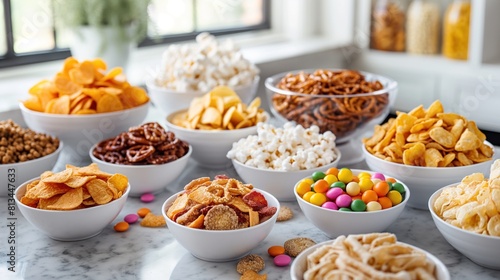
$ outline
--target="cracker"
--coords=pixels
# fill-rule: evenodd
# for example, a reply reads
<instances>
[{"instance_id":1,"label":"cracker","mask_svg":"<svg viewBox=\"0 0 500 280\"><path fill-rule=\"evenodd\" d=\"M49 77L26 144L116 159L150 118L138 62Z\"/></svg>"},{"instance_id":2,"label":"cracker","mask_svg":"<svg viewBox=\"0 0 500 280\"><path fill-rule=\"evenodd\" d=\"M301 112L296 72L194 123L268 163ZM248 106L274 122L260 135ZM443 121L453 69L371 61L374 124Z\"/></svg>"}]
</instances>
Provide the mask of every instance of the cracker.
<instances>
[{"instance_id":1,"label":"cracker","mask_svg":"<svg viewBox=\"0 0 500 280\"><path fill-rule=\"evenodd\" d=\"M281 206L279 211L278 213L277 222L280 222L290 220L292 217L293 219L293 212L291 208L286 206Z\"/></svg>"},{"instance_id":2,"label":"cracker","mask_svg":"<svg viewBox=\"0 0 500 280\"><path fill-rule=\"evenodd\" d=\"M240 280L266 280L267 278L267 274L265 274L261 275L254 271L250 270L246 270L240 278Z\"/></svg>"},{"instance_id":3,"label":"cracker","mask_svg":"<svg viewBox=\"0 0 500 280\"><path fill-rule=\"evenodd\" d=\"M239 260L236 269L238 273L243 274L247 271L249 270L254 271L256 274L265 268L265 262L264 260L261 256L253 254L249 254ZM247 278L250 279L252 278Z\"/></svg>"},{"instance_id":4,"label":"cracker","mask_svg":"<svg viewBox=\"0 0 500 280\"><path fill-rule=\"evenodd\" d=\"M165 218L161 215L156 215L150 212L150 213L147 214L140 223L141 226L146 227L164 227L166 224Z\"/></svg>"},{"instance_id":5,"label":"cracker","mask_svg":"<svg viewBox=\"0 0 500 280\"><path fill-rule=\"evenodd\" d=\"M292 257L296 257L298 255L303 251L308 248L316 244L316 242L309 238L305 237L296 237L298 238L293 238L286 241L285 241L284 245L285 251L286 254Z\"/></svg>"}]
</instances>

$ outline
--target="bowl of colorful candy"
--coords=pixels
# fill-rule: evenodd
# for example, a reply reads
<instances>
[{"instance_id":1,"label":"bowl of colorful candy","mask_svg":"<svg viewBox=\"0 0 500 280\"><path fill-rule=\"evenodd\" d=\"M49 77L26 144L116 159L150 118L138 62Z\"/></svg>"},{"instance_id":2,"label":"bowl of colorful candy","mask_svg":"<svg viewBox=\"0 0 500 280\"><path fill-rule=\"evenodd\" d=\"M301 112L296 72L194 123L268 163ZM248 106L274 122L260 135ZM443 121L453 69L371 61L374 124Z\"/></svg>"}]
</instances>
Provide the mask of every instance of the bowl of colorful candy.
<instances>
[{"instance_id":1,"label":"bowl of colorful candy","mask_svg":"<svg viewBox=\"0 0 500 280\"><path fill-rule=\"evenodd\" d=\"M205 261L222 262L234 260L240 258L259 245L270 233L276 221L280 205L277 199L269 193L254 187L250 184L244 184L236 179L223 176L215 176L215 178L203 177L195 179L185 186L184 190L173 195L166 200L161 208L170 232L175 239L194 256Z\"/></svg>"},{"instance_id":2,"label":"bowl of colorful candy","mask_svg":"<svg viewBox=\"0 0 500 280\"><path fill-rule=\"evenodd\" d=\"M404 183L394 178L386 176L382 173L363 170L344 168L331 168L323 171L317 171L297 182L294 188L295 197L303 213L309 221L331 238L347 234L360 234L383 231L397 219L405 207L410 197L410 191Z\"/></svg>"}]
</instances>

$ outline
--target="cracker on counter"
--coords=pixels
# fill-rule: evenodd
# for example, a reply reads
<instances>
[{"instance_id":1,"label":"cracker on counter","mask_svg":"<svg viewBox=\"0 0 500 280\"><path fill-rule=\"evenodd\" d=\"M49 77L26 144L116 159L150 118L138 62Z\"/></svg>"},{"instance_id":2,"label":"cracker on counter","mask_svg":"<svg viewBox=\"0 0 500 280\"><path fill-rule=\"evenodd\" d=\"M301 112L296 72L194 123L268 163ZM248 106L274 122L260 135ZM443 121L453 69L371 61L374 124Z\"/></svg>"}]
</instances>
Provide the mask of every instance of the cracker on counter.
<instances>
[{"instance_id":1,"label":"cracker on counter","mask_svg":"<svg viewBox=\"0 0 500 280\"><path fill-rule=\"evenodd\" d=\"M249 270L253 271L257 273L264 269L265 267L265 263L264 259L260 256L255 254L250 254L245 256L238 261L236 269L238 273L243 274L247 271Z\"/></svg>"},{"instance_id":2,"label":"cracker on counter","mask_svg":"<svg viewBox=\"0 0 500 280\"><path fill-rule=\"evenodd\" d=\"M280 222L290 220L292 217L293 219L293 212L291 208L286 206L281 206L279 211L278 213L277 222Z\"/></svg>"},{"instance_id":3,"label":"cracker on counter","mask_svg":"<svg viewBox=\"0 0 500 280\"><path fill-rule=\"evenodd\" d=\"M161 215L156 215L150 212L150 213L147 214L140 223L141 226L146 227L162 227L166 226L166 222L164 217Z\"/></svg>"},{"instance_id":4,"label":"cracker on counter","mask_svg":"<svg viewBox=\"0 0 500 280\"><path fill-rule=\"evenodd\" d=\"M296 257L298 255L303 251L308 248L316 244L316 242L309 238L305 237L296 237L298 238L293 238L286 241L285 241L284 245L285 251L286 254L292 257Z\"/></svg>"},{"instance_id":5,"label":"cracker on counter","mask_svg":"<svg viewBox=\"0 0 500 280\"><path fill-rule=\"evenodd\" d=\"M267 274L262 274L262 275L252 270L246 270L242 275L240 278L240 280L267 280Z\"/></svg>"}]
</instances>

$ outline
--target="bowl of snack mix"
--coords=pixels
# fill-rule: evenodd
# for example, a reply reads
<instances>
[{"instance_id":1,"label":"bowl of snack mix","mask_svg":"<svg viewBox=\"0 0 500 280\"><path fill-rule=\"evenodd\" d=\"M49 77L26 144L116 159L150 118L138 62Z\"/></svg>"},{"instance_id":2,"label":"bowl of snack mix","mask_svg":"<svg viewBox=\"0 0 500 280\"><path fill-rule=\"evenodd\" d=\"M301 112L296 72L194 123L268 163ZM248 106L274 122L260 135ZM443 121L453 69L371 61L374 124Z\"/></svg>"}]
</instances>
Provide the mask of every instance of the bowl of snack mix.
<instances>
[{"instance_id":1,"label":"bowl of snack mix","mask_svg":"<svg viewBox=\"0 0 500 280\"><path fill-rule=\"evenodd\" d=\"M85 166L79 167L68 164L64 170L57 172L47 171L24 183L15 191L14 198L18 209L30 224L44 234L53 239L63 241L75 241L90 238L97 235L116 218L124 206L130 191L127 177L121 174L112 174L101 171L95 163Z\"/></svg>"},{"instance_id":2,"label":"bowl of snack mix","mask_svg":"<svg viewBox=\"0 0 500 280\"><path fill-rule=\"evenodd\" d=\"M436 191L429 199L428 206L435 225L448 243L472 261L482 266L493 269L500 269L500 260L497 255L500 250L500 160L497 160L492 164L489 179L482 173L474 173L464 177L461 181L444 187Z\"/></svg>"},{"instance_id":3,"label":"bowl of snack mix","mask_svg":"<svg viewBox=\"0 0 500 280\"><path fill-rule=\"evenodd\" d=\"M28 127L36 131L50 134L56 136L65 143L65 154L71 157L71 162L88 160L88 151L93 144L114 136L132 126L139 125L145 119L150 105L148 95L144 89L129 84L124 75L121 68L115 68L107 71L105 62L99 59L79 61L71 57L66 59L62 68L51 80L40 81L29 90L30 97L20 103L21 113Z\"/></svg>"},{"instance_id":4,"label":"bowl of snack mix","mask_svg":"<svg viewBox=\"0 0 500 280\"><path fill-rule=\"evenodd\" d=\"M260 106L261 102L258 96L248 105L242 102L233 90L228 87L222 86L218 86L201 97L193 99L188 109L179 110L168 115L166 119L166 127L180 138L186 141L193 147L192 158L202 166L213 168L219 168L231 165L231 161L226 157L226 153L231 149L233 143L240 139L252 134L256 134L257 128L257 123L268 121L268 115Z\"/></svg>"},{"instance_id":5,"label":"bowl of snack mix","mask_svg":"<svg viewBox=\"0 0 500 280\"><path fill-rule=\"evenodd\" d=\"M127 176L130 184L130 196L139 196L146 193L157 193L165 190L168 185L176 180L185 168L192 153L192 149L188 143L176 137L175 133L165 130L158 122L149 122L141 125L132 127L112 138L100 142L94 145L90 150L90 157L92 161L97 164L102 171L110 173L119 173Z\"/></svg>"},{"instance_id":6,"label":"bowl of snack mix","mask_svg":"<svg viewBox=\"0 0 500 280\"><path fill-rule=\"evenodd\" d=\"M259 70L255 65L245 58L237 46L230 39L218 43L215 37L207 33L201 33L196 38L196 43L180 44L171 44L163 54L161 65L150 76L146 81L146 85L153 104L167 114L171 113L179 109L188 107L192 99L201 96L215 87L224 85L232 88L245 103L249 102L255 97L259 81Z\"/></svg>"},{"instance_id":7,"label":"bowl of snack mix","mask_svg":"<svg viewBox=\"0 0 500 280\"><path fill-rule=\"evenodd\" d=\"M0 189L0 197L11 195L18 186L32 178L39 176L42 172L55 166L63 149L63 142L57 138L44 133L38 133L34 131L20 126L11 120L0 121L0 172L6 180L6 186Z\"/></svg>"},{"instance_id":8,"label":"bowl of snack mix","mask_svg":"<svg viewBox=\"0 0 500 280\"><path fill-rule=\"evenodd\" d=\"M255 186L272 194L280 201L295 201L294 186L297 181L317 171L337 166L341 158L341 152L336 148L335 135L330 132L320 133L317 125L307 128L288 122L282 127L277 127L269 123L257 123L257 134L250 135L235 142L226 156L231 159L236 171L245 183L251 183Z\"/></svg>"},{"instance_id":9,"label":"bowl of snack mix","mask_svg":"<svg viewBox=\"0 0 500 280\"><path fill-rule=\"evenodd\" d=\"M479 130L475 122L455 113L445 112L440 100L436 100L426 109L421 104L407 113L399 112L396 118L392 118L385 123L375 127L373 135L368 138L363 139L363 150L367 164L369 168L400 179L405 182L412 191L412 198L407 202L410 207L427 210L428 200L435 191L444 186L460 181L464 177L475 172L487 173L494 156L493 146L486 140L486 136Z\"/></svg>"},{"instance_id":10,"label":"bowl of snack mix","mask_svg":"<svg viewBox=\"0 0 500 280\"><path fill-rule=\"evenodd\" d=\"M385 232L378 233L341 235L332 240L319 243L306 249L295 258L290 269L291 280L349 279L420 279L451 280L450 274L445 264L432 254L422 249L406 243L398 241L394 234Z\"/></svg>"},{"instance_id":11,"label":"bowl of snack mix","mask_svg":"<svg viewBox=\"0 0 500 280\"><path fill-rule=\"evenodd\" d=\"M361 234L384 231L394 222L395 222L403 211L410 197L410 190L404 183L392 177L387 176L382 173L365 170L334 167L315 172L295 183L294 193L300 208L308 220L330 238L334 238L340 235L353 234Z\"/></svg>"},{"instance_id":12,"label":"bowl of snack mix","mask_svg":"<svg viewBox=\"0 0 500 280\"><path fill-rule=\"evenodd\" d=\"M171 234L185 248L194 256L205 261L222 262L235 260L243 256L256 247L269 235L276 221L280 205L277 199L269 193L254 187L250 184L245 184L235 179L222 175L218 175L213 178L205 177L194 179L184 187L184 190L173 195L166 200L162 207L162 211Z\"/></svg>"}]
</instances>

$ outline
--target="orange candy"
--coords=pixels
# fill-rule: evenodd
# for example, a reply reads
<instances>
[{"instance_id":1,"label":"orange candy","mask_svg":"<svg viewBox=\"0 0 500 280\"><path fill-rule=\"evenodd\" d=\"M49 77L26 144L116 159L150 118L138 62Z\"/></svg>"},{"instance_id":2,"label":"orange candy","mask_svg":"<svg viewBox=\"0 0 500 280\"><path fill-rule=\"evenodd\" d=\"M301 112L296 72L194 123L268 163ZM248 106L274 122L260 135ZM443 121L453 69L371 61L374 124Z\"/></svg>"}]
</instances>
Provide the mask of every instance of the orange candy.
<instances>
[{"instance_id":1,"label":"orange candy","mask_svg":"<svg viewBox=\"0 0 500 280\"><path fill-rule=\"evenodd\" d=\"M378 196L376 192L373 190L366 190L362 195L362 200L367 204L371 201L376 201L378 200Z\"/></svg>"},{"instance_id":2,"label":"orange candy","mask_svg":"<svg viewBox=\"0 0 500 280\"><path fill-rule=\"evenodd\" d=\"M129 224L127 222L123 221L122 221L115 224L114 229L115 231L119 232L123 232L128 230L129 228Z\"/></svg>"},{"instance_id":3,"label":"orange candy","mask_svg":"<svg viewBox=\"0 0 500 280\"><path fill-rule=\"evenodd\" d=\"M140 208L137 212L138 215L142 218L144 218L147 214L151 212L152 211L148 208Z\"/></svg>"},{"instance_id":4,"label":"orange candy","mask_svg":"<svg viewBox=\"0 0 500 280\"><path fill-rule=\"evenodd\" d=\"M385 181L388 182L393 183L397 182L395 178L388 177L388 179L387 177Z\"/></svg>"},{"instance_id":5,"label":"orange candy","mask_svg":"<svg viewBox=\"0 0 500 280\"><path fill-rule=\"evenodd\" d=\"M315 192L320 193L326 193L328 191L329 187L329 185L327 181L323 179L320 179L314 183L314 187L313 187Z\"/></svg>"},{"instance_id":6,"label":"orange candy","mask_svg":"<svg viewBox=\"0 0 500 280\"><path fill-rule=\"evenodd\" d=\"M274 257L278 255L285 254L285 248L283 246L275 245L277 246L273 246L269 247L268 252L268 254L272 257Z\"/></svg>"},{"instance_id":7,"label":"orange candy","mask_svg":"<svg viewBox=\"0 0 500 280\"><path fill-rule=\"evenodd\" d=\"M338 176L339 171L338 168L334 167L332 167L328 169L325 174L328 174L326 175L330 174L335 175L337 178Z\"/></svg>"},{"instance_id":8,"label":"orange candy","mask_svg":"<svg viewBox=\"0 0 500 280\"><path fill-rule=\"evenodd\" d=\"M386 196L390 189L389 184L385 181L381 181L374 185L372 189L377 193L378 197L381 197Z\"/></svg>"},{"instance_id":9,"label":"orange candy","mask_svg":"<svg viewBox=\"0 0 500 280\"><path fill-rule=\"evenodd\" d=\"M382 210L383 209L391 208L392 206L392 202L388 197L384 196L385 197L380 197L378 200L379 204L382 206Z\"/></svg>"}]
</instances>

